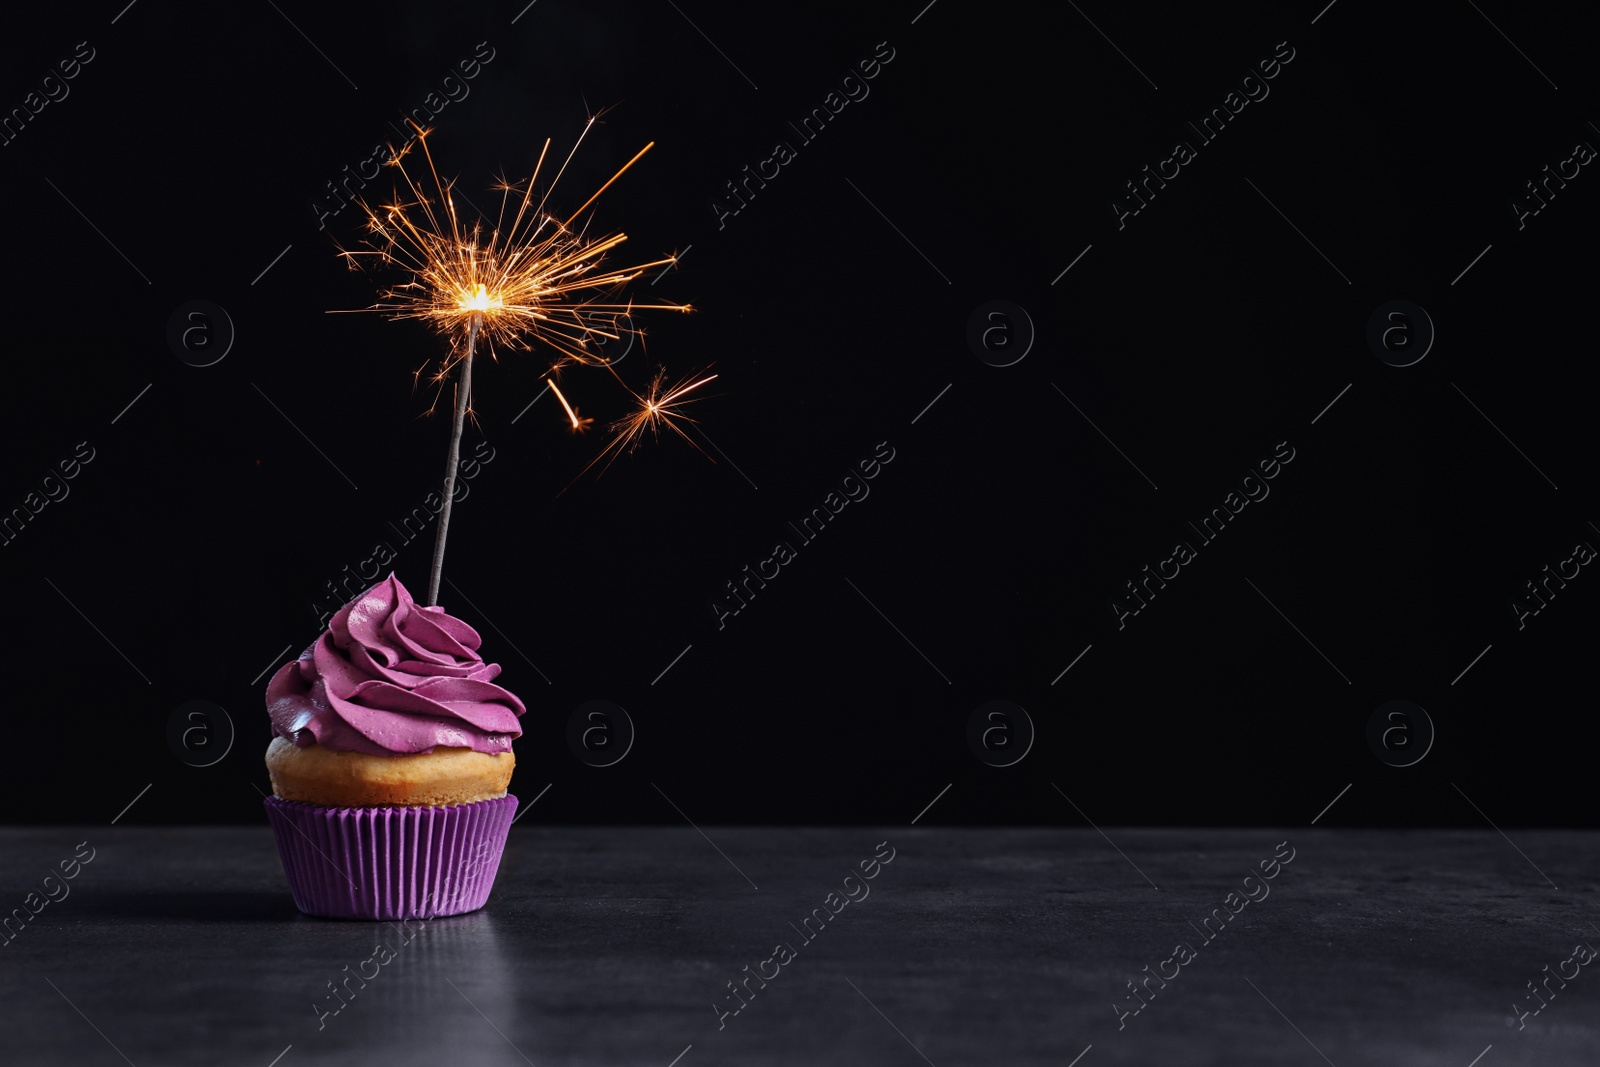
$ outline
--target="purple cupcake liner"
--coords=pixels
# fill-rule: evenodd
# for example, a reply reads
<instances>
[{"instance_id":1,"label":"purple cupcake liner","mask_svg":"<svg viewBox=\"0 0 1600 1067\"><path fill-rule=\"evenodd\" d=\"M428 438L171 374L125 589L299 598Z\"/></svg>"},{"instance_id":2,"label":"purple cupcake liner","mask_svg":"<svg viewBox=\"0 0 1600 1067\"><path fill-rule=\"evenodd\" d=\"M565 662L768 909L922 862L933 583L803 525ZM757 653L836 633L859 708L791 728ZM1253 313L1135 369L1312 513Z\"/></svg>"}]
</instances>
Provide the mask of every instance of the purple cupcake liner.
<instances>
[{"instance_id":1,"label":"purple cupcake liner","mask_svg":"<svg viewBox=\"0 0 1600 1067\"><path fill-rule=\"evenodd\" d=\"M264 801L294 902L303 913L321 917L374 920L425 918L462 914L482 908L489 895L519 800L510 796L449 807L332 808L268 797Z\"/></svg>"}]
</instances>

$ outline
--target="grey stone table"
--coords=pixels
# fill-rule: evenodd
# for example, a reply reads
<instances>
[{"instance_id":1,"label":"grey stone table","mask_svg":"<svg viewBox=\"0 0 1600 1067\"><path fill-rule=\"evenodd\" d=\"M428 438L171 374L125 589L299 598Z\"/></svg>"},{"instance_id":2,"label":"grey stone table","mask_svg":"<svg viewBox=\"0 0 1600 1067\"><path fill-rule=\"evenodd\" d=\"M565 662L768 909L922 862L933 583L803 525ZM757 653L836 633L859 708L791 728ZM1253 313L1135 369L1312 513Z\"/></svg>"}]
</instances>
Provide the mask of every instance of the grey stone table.
<instances>
[{"instance_id":1,"label":"grey stone table","mask_svg":"<svg viewBox=\"0 0 1600 1067\"><path fill-rule=\"evenodd\" d=\"M13 920L0 939L0 1065L534 1064L539 1065L870 1064L1036 1064L1419 1065L1600 1064L1600 974L1575 947L1599 944L1596 871L1600 837L1589 833L1288 830L1085 830L884 828L555 828L515 826L490 904L477 914L401 926L308 919L293 908L267 828L44 827L0 829L0 905ZM42 905L44 876L75 855L93 856L63 885ZM871 881L845 880L862 861L893 852Z\"/></svg>"}]
</instances>

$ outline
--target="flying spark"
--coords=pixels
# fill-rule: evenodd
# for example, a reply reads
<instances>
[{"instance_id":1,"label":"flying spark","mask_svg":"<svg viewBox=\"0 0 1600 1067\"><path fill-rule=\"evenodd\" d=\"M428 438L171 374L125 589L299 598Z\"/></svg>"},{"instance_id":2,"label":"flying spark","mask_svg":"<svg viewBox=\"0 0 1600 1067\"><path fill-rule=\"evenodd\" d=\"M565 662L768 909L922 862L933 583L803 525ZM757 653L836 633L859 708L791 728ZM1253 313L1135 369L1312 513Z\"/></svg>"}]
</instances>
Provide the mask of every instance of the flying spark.
<instances>
[{"instance_id":1,"label":"flying spark","mask_svg":"<svg viewBox=\"0 0 1600 1067\"><path fill-rule=\"evenodd\" d=\"M553 380L546 378L547 384L555 394L565 410L570 420L574 431L580 432L588 427L593 422L592 418L580 418L575 410L568 402Z\"/></svg>"},{"instance_id":2,"label":"flying spark","mask_svg":"<svg viewBox=\"0 0 1600 1067\"><path fill-rule=\"evenodd\" d=\"M658 438L661 427L665 426L678 434L709 459L711 458L678 424L679 420L690 423L698 421L682 411L683 406L697 398L684 399L690 392L715 379L719 375L713 374L692 381L692 374L667 390L662 389L666 371L659 369L643 396L630 390L637 404L636 410L611 424L614 438L579 474L579 478L603 458L611 456L602 469L602 474L622 451L635 451L646 432L650 432L653 438Z\"/></svg>"}]
</instances>

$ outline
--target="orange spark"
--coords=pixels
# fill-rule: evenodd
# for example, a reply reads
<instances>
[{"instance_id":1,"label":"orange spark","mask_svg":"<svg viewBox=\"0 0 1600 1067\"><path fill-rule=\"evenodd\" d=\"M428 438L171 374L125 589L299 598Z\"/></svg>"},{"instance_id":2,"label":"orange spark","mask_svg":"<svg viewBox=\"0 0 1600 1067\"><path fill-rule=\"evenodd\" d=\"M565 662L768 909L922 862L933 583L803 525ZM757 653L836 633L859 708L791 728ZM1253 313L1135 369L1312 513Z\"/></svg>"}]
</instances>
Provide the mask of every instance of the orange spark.
<instances>
[{"instance_id":1,"label":"orange spark","mask_svg":"<svg viewBox=\"0 0 1600 1067\"><path fill-rule=\"evenodd\" d=\"M660 427L665 426L677 433L705 456L704 450L678 426L677 420L693 423L698 421L682 412L682 406L693 401L682 399L691 391L715 379L717 375L713 374L691 382L692 374L664 392L662 388L665 371L659 368L645 394L632 393L638 405L637 410L611 424L609 428L615 433L613 439L579 474L579 478L608 454L611 458L602 469L602 474L622 451L634 452L647 430L658 439Z\"/></svg>"},{"instance_id":2,"label":"orange spark","mask_svg":"<svg viewBox=\"0 0 1600 1067\"><path fill-rule=\"evenodd\" d=\"M546 378L549 387L555 394L570 418L573 431L580 431L588 427L594 421L589 418L580 419L576 412L569 403L552 379Z\"/></svg>"}]
</instances>

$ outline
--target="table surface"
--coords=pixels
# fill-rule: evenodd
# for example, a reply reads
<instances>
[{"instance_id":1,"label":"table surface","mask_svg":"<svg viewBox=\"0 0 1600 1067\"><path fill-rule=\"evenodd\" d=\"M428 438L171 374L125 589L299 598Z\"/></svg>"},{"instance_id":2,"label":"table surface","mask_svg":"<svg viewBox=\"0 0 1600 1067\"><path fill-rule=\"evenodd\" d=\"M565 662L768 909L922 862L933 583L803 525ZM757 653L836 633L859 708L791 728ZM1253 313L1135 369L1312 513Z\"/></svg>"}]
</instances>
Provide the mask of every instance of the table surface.
<instances>
[{"instance_id":1,"label":"table surface","mask_svg":"<svg viewBox=\"0 0 1600 1067\"><path fill-rule=\"evenodd\" d=\"M1600 835L1566 831L1464 831L823 828L555 828L515 826L487 908L410 926L312 919L294 910L268 828L0 828L0 908L37 908L44 877L86 841L94 856L19 932L0 937L0 1064L474 1064L891 1064L1022 1064L1433 1065L1600 1064L1600 977L1569 961L1578 942L1599 944L1596 866ZM795 929L883 841L895 856L808 944ZM1287 840L1294 858L1208 942L1194 929ZM746 968L777 973L738 1014L719 1019L714 1003L737 1008L727 988ZM1174 976L1134 1016L1127 982L1148 968ZM361 969L372 977L341 1001L328 984ZM780 940L795 950L785 965L765 963ZM1194 950L1185 964L1165 963L1180 941ZM1526 983L1543 981L1540 1013ZM383 941L393 959L367 964Z\"/></svg>"}]
</instances>

